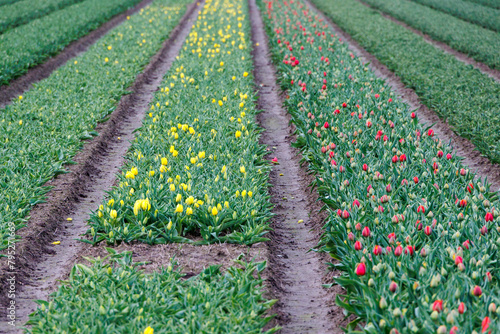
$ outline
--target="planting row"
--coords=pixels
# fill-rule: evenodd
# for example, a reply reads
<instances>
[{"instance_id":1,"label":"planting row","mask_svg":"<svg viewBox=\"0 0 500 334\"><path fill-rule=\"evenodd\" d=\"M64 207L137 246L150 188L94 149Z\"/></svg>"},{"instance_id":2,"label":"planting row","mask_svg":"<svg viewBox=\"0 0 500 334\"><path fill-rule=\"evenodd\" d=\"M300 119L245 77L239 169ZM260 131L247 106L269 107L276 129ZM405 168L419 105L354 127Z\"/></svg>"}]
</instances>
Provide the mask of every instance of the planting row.
<instances>
[{"instance_id":1,"label":"planting row","mask_svg":"<svg viewBox=\"0 0 500 334\"><path fill-rule=\"evenodd\" d=\"M215 243L222 242L250 244L267 240L264 236L269 229L270 204L267 192L269 166L263 159L266 150L258 141L260 131L256 124L252 75L252 60L250 54L249 24L244 13L226 4L216 2L213 8L228 7L227 12L204 15L193 29L178 57L153 98L149 112L137 133L127 157L127 162L118 176L118 184L91 217L90 230L93 244L105 240L111 244L138 240L149 244L177 242Z\"/></svg>"},{"instance_id":2,"label":"planting row","mask_svg":"<svg viewBox=\"0 0 500 334\"><path fill-rule=\"evenodd\" d=\"M492 7L490 8L500 9L500 1L498 0L468 0L471 2L477 3L482 5L485 6Z\"/></svg>"},{"instance_id":3,"label":"planting row","mask_svg":"<svg viewBox=\"0 0 500 334\"><path fill-rule=\"evenodd\" d=\"M2 8L0 12L0 34L7 30L24 24L54 11L59 10L70 5L83 1L84 0L61 0L37 1L23 0Z\"/></svg>"},{"instance_id":4,"label":"planting row","mask_svg":"<svg viewBox=\"0 0 500 334\"><path fill-rule=\"evenodd\" d=\"M13 79L27 72L29 68L41 63L49 57L56 54L73 41L85 35L95 29L115 15L138 3L141 0L111 0L107 1L93 0L86 0L50 14L8 31L0 36L0 85L8 84Z\"/></svg>"},{"instance_id":5,"label":"planting row","mask_svg":"<svg viewBox=\"0 0 500 334\"><path fill-rule=\"evenodd\" d=\"M3 145L0 160L1 179L0 200L0 249L6 248L9 224L13 222L17 229L22 228L32 206L43 201L45 193L50 189L43 184L58 174L64 172L64 167L82 146L82 140L89 139L98 134L93 131L97 124L113 111L121 97L127 93L127 89L134 81L136 77L160 47L170 32L178 23L186 8L184 4L171 0L156 0L153 4L108 33L86 52L58 69L48 78L38 83L24 95L0 111L0 141Z\"/></svg>"},{"instance_id":6,"label":"planting row","mask_svg":"<svg viewBox=\"0 0 500 334\"><path fill-rule=\"evenodd\" d=\"M91 219L93 242L106 239L108 243L138 241L156 243L191 241L186 236L206 242L221 241L247 243L262 241L262 236L268 228L269 205L266 192L269 167L261 160L265 150L258 143L258 132L254 119L255 113L250 56L248 10L245 0L207 0L183 48L154 98L142 126L137 132L122 174L118 176L118 184ZM221 273L219 266L208 267L198 275L185 279L174 261L159 272L145 273L137 268L142 264L132 262L131 253L120 253L108 248L110 255L104 259L88 259L92 265L76 264L69 277L47 301L39 301L40 306L30 317L28 333L106 332L127 333L261 333L271 318L265 314L276 301L263 299L261 274L266 263L245 262L238 258L234 266ZM275 333L279 328L271 328L264 333Z\"/></svg>"},{"instance_id":7,"label":"planting row","mask_svg":"<svg viewBox=\"0 0 500 334\"><path fill-rule=\"evenodd\" d=\"M383 17L355 0L313 0L336 23L399 77L405 85L413 89L425 104L448 122L455 132L475 144L480 152L494 162L500 163L500 84L492 79L428 43L421 37L401 26ZM347 11L351 15L344 15Z\"/></svg>"},{"instance_id":8,"label":"planting row","mask_svg":"<svg viewBox=\"0 0 500 334\"><path fill-rule=\"evenodd\" d=\"M21 0L0 0L0 6L11 4L17 2Z\"/></svg>"},{"instance_id":9,"label":"planting row","mask_svg":"<svg viewBox=\"0 0 500 334\"><path fill-rule=\"evenodd\" d=\"M455 49L466 54L477 61L482 62L494 69L500 69L500 56L497 51L500 47L500 37L498 33L483 28L471 23L466 22L460 19L414 2L403 0L390 0L386 1L376 0L362 0L367 4L391 16L428 35L435 40L443 42Z\"/></svg>"},{"instance_id":10,"label":"planting row","mask_svg":"<svg viewBox=\"0 0 500 334\"><path fill-rule=\"evenodd\" d=\"M50 333L132 333L136 334L185 333L263 333L262 329L272 317L265 317L266 311L274 304L276 300L265 300L262 295L262 281L259 274L266 267L264 262L253 263L236 260L234 266L221 273L219 266L210 266L198 275L185 279L174 261L168 266L158 272L146 273L138 268L143 263L133 263L131 252L117 253L111 249L107 250L111 253L104 259L89 259L91 266L80 264L74 266L68 280L64 281L59 289L51 295L50 301L38 301L40 307L31 315L27 325L31 325L26 332L35 334ZM278 329L270 329L264 333L273 333Z\"/></svg>"},{"instance_id":11,"label":"planting row","mask_svg":"<svg viewBox=\"0 0 500 334\"><path fill-rule=\"evenodd\" d=\"M500 32L500 11L489 7L485 7L465 0L411 0L421 4L452 15L456 17L494 31Z\"/></svg>"},{"instance_id":12,"label":"planting row","mask_svg":"<svg viewBox=\"0 0 500 334\"><path fill-rule=\"evenodd\" d=\"M312 185L317 189L329 213L321 243L322 249L339 262L331 264L345 273L335 281L346 289L346 295L337 297L337 303L359 317L347 326L352 332L361 319L365 324L364 332L371 333L474 333L500 331L499 264L496 259L500 240L500 203L497 196L454 156L450 147L440 141L431 128L421 126L416 115L393 92L350 52L347 47L314 12L301 1L264 1L262 6L276 63L282 76L282 84L288 95L286 105L297 128L297 144L316 177ZM367 16L364 22L368 29L372 26Z\"/></svg>"}]
</instances>

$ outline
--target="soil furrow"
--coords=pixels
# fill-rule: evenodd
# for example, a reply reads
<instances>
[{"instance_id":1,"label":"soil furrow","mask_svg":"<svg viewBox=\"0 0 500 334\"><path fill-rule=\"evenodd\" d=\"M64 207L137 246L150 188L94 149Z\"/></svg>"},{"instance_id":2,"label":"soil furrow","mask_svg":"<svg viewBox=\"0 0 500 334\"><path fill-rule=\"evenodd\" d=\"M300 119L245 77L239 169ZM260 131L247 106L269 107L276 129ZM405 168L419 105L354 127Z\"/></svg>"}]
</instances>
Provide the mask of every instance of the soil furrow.
<instances>
[{"instance_id":1,"label":"soil furrow","mask_svg":"<svg viewBox=\"0 0 500 334\"><path fill-rule=\"evenodd\" d=\"M500 82L500 70L496 70L491 68L484 63L478 62L465 54L454 49L447 45L446 43L437 41L433 39L428 35L389 15L373 7L366 3L361 0L356 0L365 6L370 8L378 12L382 16L403 27L424 38L425 41L432 45L453 56L458 60L469 65L471 65L476 69L499 82Z\"/></svg>"},{"instance_id":2,"label":"soil furrow","mask_svg":"<svg viewBox=\"0 0 500 334\"><path fill-rule=\"evenodd\" d=\"M417 111L419 121L423 124L431 125L437 137L441 139L444 143L450 143L453 148L454 153L464 158L463 163L483 179L487 178L488 182L492 184L492 190L500 191L500 165L491 163L489 159L485 157L477 150L475 145L468 140L455 134L451 129L447 122L443 121L435 112L422 103L415 91L405 86L399 77L391 71L376 58L359 45L351 36L346 33L323 13L309 0L303 0L329 24L337 35L349 44L349 49L367 65L379 77L385 80L386 82L401 99L410 106L410 108Z\"/></svg>"},{"instance_id":3,"label":"soil furrow","mask_svg":"<svg viewBox=\"0 0 500 334\"><path fill-rule=\"evenodd\" d=\"M319 240L317 233L312 230L317 212L311 212L307 175L299 163L298 151L291 147L292 129L289 125L289 118L282 106L280 89L277 85L274 66L272 65L263 24L259 11L254 0L249 0L250 15L252 34L254 65L254 75L258 91L258 106L262 111L258 117L259 124L265 129L260 140L274 150L267 158L277 157L279 164L272 169L270 181L272 185L270 191L276 214L272 224L273 231L269 245L270 278L274 297L280 299L274 311L278 313L278 322L283 328L282 333L318 333L341 332L339 328L332 328L335 323L331 321L332 316L328 292L321 286L326 267L318 253L308 251L316 246Z\"/></svg>"},{"instance_id":4,"label":"soil furrow","mask_svg":"<svg viewBox=\"0 0 500 334\"><path fill-rule=\"evenodd\" d=\"M3 108L15 98L22 94L26 91L31 88L32 84L47 78L51 73L71 59L84 52L99 39L112 29L124 21L129 16L139 11L143 8L150 4L153 0L143 0L137 5L122 13L117 15L102 25L85 36L77 40L72 42L67 46L58 54L48 59L44 62L30 69L27 73L12 81L7 85L0 86L0 109Z\"/></svg>"},{"instance_id":5,"label":"soil furrow","mask_svg":"<svg viewBox=\"0 0 500 334\"><path fill-rule=\"evenodd\" d=\"M16 273L9 272L5 260L0 263L0 301L2 306L7 306L7 279L14 274L17 284L17 296L16 300L18 325L22 324L36 307L32 299L47 299L49 293L53 291L57 280L63 279L81 253L89 249L89 245L77 240L87 229L86 222L91 211L96 209L107 191L115 183L115 176L124 162L124 157L134 137L133 131L141 126L142 120L152 96L183 45L198 14L199 2L191 5L177 27L173 30L161 49L154 57L143 73L139 75L131 88L132 93L123 97L108 121L98 126L99 136L85 144L84 149L73 159L78 164L67 167L70 173L61 175L47 184L53 188L47 195L47 202L36 206L32 211L27 227L18 231L22 239L16 245ZM0 332L8 331L12 332L21 331L11 327L4 320L0 324ZM61 241L58 246L51 245L55 241ZM2 320L7 318L2 313ZM65 219L71 217L71 222Z\"/></svg>"}]
</instances>

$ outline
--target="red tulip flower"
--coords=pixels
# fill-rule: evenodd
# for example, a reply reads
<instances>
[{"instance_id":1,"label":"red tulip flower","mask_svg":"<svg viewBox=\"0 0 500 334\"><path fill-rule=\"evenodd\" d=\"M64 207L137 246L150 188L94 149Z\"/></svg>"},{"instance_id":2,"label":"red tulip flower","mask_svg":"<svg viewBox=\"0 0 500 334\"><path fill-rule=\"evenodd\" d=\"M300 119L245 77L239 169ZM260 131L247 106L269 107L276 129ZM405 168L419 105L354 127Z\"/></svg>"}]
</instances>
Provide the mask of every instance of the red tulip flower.
<instances>
[{"instance_id":1,"label":"red tulip flower","mask_svg":"<svg viewBox=\"0 0 500 334\"><path fill-rule=\"evenodd\" d=\"M433 311L437 311L438 313L442 311L443 309L443 300L436 300L433 304L432 309Z\"/></svg>"},{"instance_id":2,"label":"red tulip flower","mask_svg":"<svg viewBox=\"0 0 500 334\"><path fill-rule=\"evenodd\" d=\"M382 248L380 246L376 245L373 250L373 254L377 256L381 254L382 254Z\"/></svg>"},{"instance_id":3,"label":"red tulip flower","mask_svg":"<svg viewBox=\"0 0 500 334\"><path fill-rule=\"evenodd\" d=\"M356 241L354 245L355 250L358 251L362 249L362 243L360 241Z\"/></svg>"},{"instance_id":4,"label":"red tulip flower","mask_svg":"<svg viewBox=\"0 0 500 334\"><path fill-rule=\"evenodd\" d=\"M426 226L424 229L424 233L428 236L432 233L432 229L431 226Z\"/></svg>"},{"instance_id":5,"label":"red tulip flower","mask_svg":"<svg viewBox=\"0 0 500 334\"><path fill-rule=\"evenodd\" d=\"M362 171L367 171L368 167L367 164L363 164L362 169L364 170Z\"/></svg>"},{"instance_id":6,"label":"red tulip flower","mask_svg":"<svg viewBox=\"0 0 500 334\"><path fill-rule=\"evenodd\" d=\"M492 213L491 212L487 212L485 216L485 220L486 222L491 221L493 221L494 218Z\"/></svg>"},{"instance_id":7,"label":"red tulip flower","mask_svg":"<svg viewBox=\"0 0 500 334\"><path fill-rule=\"evenodd\" d=\"M398 287L397 283L396 283L393 281L392 281L389 286L389 290L393 293L395 293L396 292Z\"/></svg>"},{"instance_id":8,"label":"red tulip flower","mask_svg":"<svg viewBox=\"0 0 500 334\"><path fill-rule=\"evenodd\" d=\"M364 263L359 263L357 266L356 271L356 275L360 276L364 276L366 273L366 267Z\"/></svg>"},{"instance_id":9,"label":"red tulip flower","mask_svg":"<svg viewBox=\"0 0 500 334\"><path fill-rule=\"evenodd\" d=\"M487 331L489 327L491 321L489 317L486 316L483 320L482 323L481 328L482 328L481 332L483 333Z\"/></svg>"},{"instance_id":10,"label":"red tulip flower","mask_svg":"<svg viewBox=\"0 0 500 334\"><path fill-rule=\"evenodd\" d=\"M324 123L324 128L327 129L329 128L329 123L327 122Z\"/></svg>"},{"instance_id":11,"label":"red tulip flower","mask_svg":"<svg viewBox=\"0 0 500 334\"><path fill-rule=\"evenodd\" d=\"M458 307L458 311L461 315L462 314L466 311L466 307L464 303L462 302L461 302Z\"/></svg>"},{"instance_id":12,"label":"red tulip flower","mask_svg":"<svg viewBox=\"0 0 500 334\"><path fill-rule=\"evenodd\" d=\"M395 248L394 254L397 258L398 257L402 254L403 249L401 245L399 245Z\"/></svg>"},{"instance_id":13,"label":"red tulip flower","mask_svg":"<svg viewBox=\"0 0 500 334\"><path fill-rule=\"evenodd\" d=\"M407 160L407 158L405 154L402 154L399 158L400 162L403 162Z\"/></svg>"},{"instance_id":14,"label":"red tulip flower","mask_svg":"<svg viewBox=\"0 0 500 334\"><path fill-rule=\"evenodd\" d=\"M417 176L415 176L414 179L413 178L415 184L418 184L419 180Z\"/></svg>"},{"instance_id":15,"label":"red tulip flower","mask_svg":"<svg viewBox=\"0 0 500 334\"><path fill-rule=\"evenodd\" d=\"M429 137L433 137L434 135L434 131L431 129L428 130L428 135Z\"/></svg>"},{"instance_id":16,"label":"red tulip flower","mask_svg":"<svg viewBox=\"0 0 500 334\"><path fill-rule=\"evenodd\" d=\"M365 237L370 237L371 232L370 231L369 227L365 226L362 231L362 236Z\"/></svg>"},{"instance_id":17,"label":"red tulip flower","mask_svg":"<svg viewBox=\"0 0 500 334\"><path fill-rule=\"evenodd\" d=\"M482 295L482 291L481 287L480 287L476 285L473 290L473 295L479 297Z\"/></svg>"}]
</instances>

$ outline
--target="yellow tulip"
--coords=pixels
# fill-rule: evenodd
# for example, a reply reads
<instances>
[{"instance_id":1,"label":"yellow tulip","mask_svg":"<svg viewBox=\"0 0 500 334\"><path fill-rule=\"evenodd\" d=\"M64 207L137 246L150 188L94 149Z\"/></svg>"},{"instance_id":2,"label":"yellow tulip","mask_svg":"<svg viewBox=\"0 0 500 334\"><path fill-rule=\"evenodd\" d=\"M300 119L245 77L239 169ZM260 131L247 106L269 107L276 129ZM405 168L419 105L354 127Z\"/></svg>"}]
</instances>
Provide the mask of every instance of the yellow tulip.
<instances>
[{"instance_id":1,"label":"yellow tulip","mask_svg":"<svg viewBox=\"0 0 500 334\"><path fill-rule=\"evenodd\" d=\"M181 204L179 204L176 206L175 213L182 213L183 211L183 205Z\"/></svg>"},{"instance_id":2,"label":"yellow tulip","mask_svg":"<svg viewBox=\"0 0 500 334\"><path fill-rule=\"evenodd\" d=\"M218 214L218 211L216 207L213 207L211 211L212 215L215 216Z\"/></svg>"}]
</instances>

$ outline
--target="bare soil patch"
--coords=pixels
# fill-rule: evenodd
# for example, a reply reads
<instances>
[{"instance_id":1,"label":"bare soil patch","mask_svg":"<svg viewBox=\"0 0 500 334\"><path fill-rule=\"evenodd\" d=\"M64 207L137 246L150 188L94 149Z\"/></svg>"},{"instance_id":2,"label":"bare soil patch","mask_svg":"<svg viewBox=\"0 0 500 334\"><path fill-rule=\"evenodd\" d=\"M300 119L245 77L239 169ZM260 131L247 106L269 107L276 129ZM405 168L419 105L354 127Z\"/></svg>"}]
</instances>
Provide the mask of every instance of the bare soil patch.
<instances>
[{"instance_id":1,"label":"bare soil patch","mask_svg":"<svg viewBox=\"0 0 500 334\"><path fill-rule=\"evenodd\" d=\"M102 25L85 36L71 43L67 46L57 55L48 59L47 61L32 68L25 74L13 80L7 85L0 86L0 109L11 102L11 100L23 94L23 92L31 88L32 84L46 78L55 70L66 63L69 60L84 52L99 39L112 29L124 21L126 17L131 15L150 4L153 0L144 0L132 8L122 13L117 15Z\"/></svg>"},{"instance_id":2,"label":"bare soil patch","mask_svg":"<svg viewBox=\"0 0 500 334\"><path fill-rule=\"evenodd\" d=\"M481 155L476 146L466 139L455 134L451 129L448 123L444 121L432 110L422 103L414 90L405 86L399 77L392 72L375 57L362 48L352 37L343 31L316 7L308 0L303 0L313 9L331 26L336 34L349 44L349 49L365 63L369 64L370 69L379 77L385 80L397 95L413 109L417 111L419 121L423 124L433 125L433 129L437 137L441 139L444 143L450 143L453 148L454 153L464 158L462 162L483 179L487 178L488 182L492 184L492 190L496 191L500 191L500 165L491 163L489 159Z\"/></svg>"},{"instance_id":3,"label":"bare soil patch","mask_svg":"<svg viewBox=\"0 0 500 334\"><path fill-rule=\"evenodd\" d=\"M16 300L18 324L27 320L27 316L36 306L31 299L47 299L48 294L55 288L58 279L63 279L77 259L90 246L77 240L87 229L86 222L91 211L96 209L107 191L116 181L115 176L124 161L124 157L134 136L133 131L140 126L149 103L163 76L170 67L187 37L198 14L198 2L189 7L185 15L147 67L137 78L130 90L132 93L123 97L108 121L99 125L96 129L99 135L85 144L84 148L73 160L78 163L67 167L69 173L60 175L46 184L54 188L47 195L47 202L34 207L26 227L17 232L23 238L16 245L16 268L17 296ZM0 258L0 305L6 306L9 273L6 258ZM0 332L13 329L0 322ZM51 245L55 241L60 241L60 245ZM1 314L3 320L6 314Z\"/></svg>"},{"instance_id":4,"label":"bare soil patch","mask_svg":"<svg viewBox=\"0 0 500 334\"><path fill-rule=\"evenodd\" d=\"M252 40L254 47L254 74L259 95L258 106L263 111L258 116L259 123L265 130L262 135L261 142L272 148L267 158L272 159L277 156L279 164L273 168L270 177L272 202L275 206L273 211L276 215L271 225L274 230L270 234L271 240L268 244L269 250L269 280L270 294L279 300L272 311L278 315L275 321L283 327L281 333L342 333L339 327L344 320L343 311L334 305L335 290L322 288L322 283L329 281L325 257L310 250L316 246L320 238L322 225L326 216L318 213L320 204L316 202L318 196L310 191L308 186L312 179L300 165L299 152L291 147L293 128L289 125L290 119L283 107L281 92L276 82L275 70L269 54L268 42L260 14L254 0L249 0Z\"/></svg>"}]
</instances>

